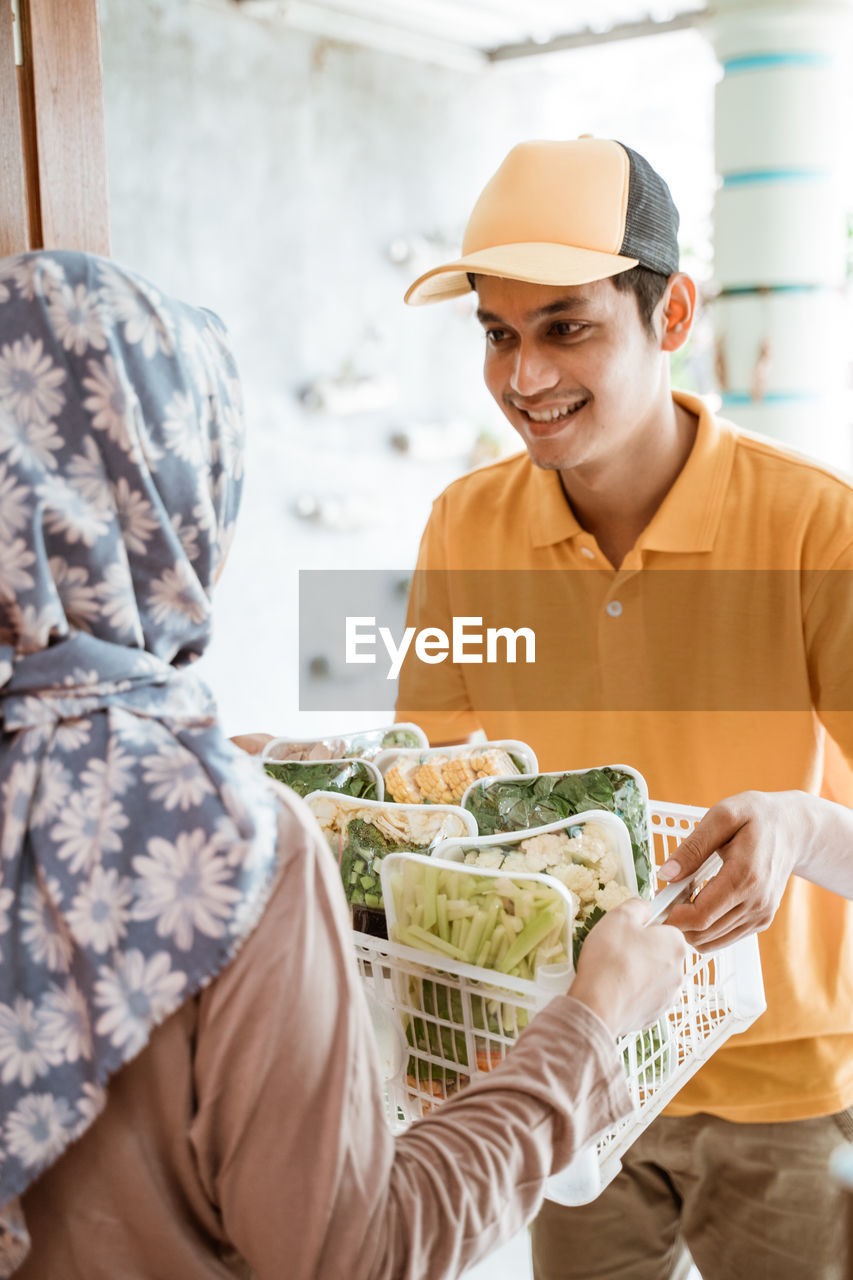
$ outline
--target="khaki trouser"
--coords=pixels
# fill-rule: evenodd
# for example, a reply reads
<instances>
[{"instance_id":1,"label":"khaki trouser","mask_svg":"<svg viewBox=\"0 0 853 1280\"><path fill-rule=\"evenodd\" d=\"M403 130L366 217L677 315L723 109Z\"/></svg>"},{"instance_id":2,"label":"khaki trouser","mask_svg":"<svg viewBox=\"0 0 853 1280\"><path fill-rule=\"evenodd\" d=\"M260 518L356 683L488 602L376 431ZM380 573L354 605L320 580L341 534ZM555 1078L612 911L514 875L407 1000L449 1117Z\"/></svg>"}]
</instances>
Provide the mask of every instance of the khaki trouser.
<instances>
[{"instance_id":1,"label":"khaki trouser","mask_svg":"<svg viewBox=\"0 0 853 1280\"><path fill-rule=\"evenodd\" d=\"M546 1201L532 1228L535 1280L669 1280L683 1250L683 1237L704 1280L853 1280L853 1260L846 1257L845 1222L841 1194L828 1172L829 1156L846 1140L853 1143L852 1109L833 1116L784 1123L736 1124L706 1115L658 1118L623 1157L623 1170L594 1203L571 1209Z\"/></svg>"}]
</instances>

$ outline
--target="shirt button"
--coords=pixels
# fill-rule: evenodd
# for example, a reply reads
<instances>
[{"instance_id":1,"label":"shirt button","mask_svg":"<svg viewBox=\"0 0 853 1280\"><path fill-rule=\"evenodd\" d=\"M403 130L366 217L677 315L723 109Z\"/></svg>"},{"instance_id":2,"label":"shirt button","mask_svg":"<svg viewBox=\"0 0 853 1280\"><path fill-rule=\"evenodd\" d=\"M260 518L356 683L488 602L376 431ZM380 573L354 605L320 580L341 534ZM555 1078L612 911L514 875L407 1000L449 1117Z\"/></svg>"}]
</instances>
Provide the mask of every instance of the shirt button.
<instances>
[{"instance_id":1,"label":"shirt button","mask_svg":"<svg viewBox=\"0 0 853 1280\"><path fill-rule=\"evenodd\" d=\"M595 554L591 548L587 546L581 546L581 554L589 559L593 559Z\"/></svg>"},{"instance_id":2,"label":"shirt button","mask_svg":"<svg viewBox=\"0 0 853 1280\"><path fill-rule=\"evenodd\" d=\"M615 618L620 616L623 611L623 605L618 600L612 600L606 606L606 611L608 615Z\"/></svg>"}]
</instances>

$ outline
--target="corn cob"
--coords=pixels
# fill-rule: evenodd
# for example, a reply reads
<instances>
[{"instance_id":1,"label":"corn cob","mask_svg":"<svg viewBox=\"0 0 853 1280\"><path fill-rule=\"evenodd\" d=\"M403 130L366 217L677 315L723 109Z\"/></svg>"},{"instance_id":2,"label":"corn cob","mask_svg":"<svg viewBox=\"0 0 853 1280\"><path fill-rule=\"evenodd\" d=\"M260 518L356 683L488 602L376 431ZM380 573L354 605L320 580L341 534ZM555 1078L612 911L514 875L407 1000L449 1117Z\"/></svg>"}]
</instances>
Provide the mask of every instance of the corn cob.
<instances>
[{"instance_id":1,"label":"corn cob","mask_svg":"<svg viewBox=\"0 0 853 1280\"><path fill-rule=\"evenodd\" d=\"M444 770L448 762L446 757L438 755L430 758L418 767L413 775L416 786L421 790L423 802L437 804L454 803L453 794L445 781Z\"/></svg>"},{"instance_id":2,"label":"corn cob","mask_svg":"<svg viewBox=\"0 0 853 1280\"><path fill-rule=\"evenodd\" d=\"M423 801L423 797L414 779L414 774L418 767L417 760L402 758L387 771L385 777L385 785L387 793L393 801L401 803L419 803Z\"/></svg>"}]
</instances>

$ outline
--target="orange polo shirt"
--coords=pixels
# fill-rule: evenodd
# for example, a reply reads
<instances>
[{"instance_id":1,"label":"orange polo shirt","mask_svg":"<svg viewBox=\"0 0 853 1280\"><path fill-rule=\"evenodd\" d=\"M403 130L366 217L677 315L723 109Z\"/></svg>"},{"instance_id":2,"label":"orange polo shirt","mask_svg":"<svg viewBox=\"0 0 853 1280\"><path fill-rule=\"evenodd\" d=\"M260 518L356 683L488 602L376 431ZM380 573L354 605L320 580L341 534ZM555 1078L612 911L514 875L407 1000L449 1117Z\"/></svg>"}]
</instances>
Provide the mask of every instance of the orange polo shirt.
<instances>
[{"instance_id":1,"label":"orange polo shirt","mask_svg":"<svg viewBox=\"0 0 853 1280\"><path fill-rule=\"evenodd\" d=\"M500 625L539 621L535 667L405 663L401 677L398 716L420 722L433 742L457 740L482 727L489 738L518 738L532 744L543 770L571 769L622 761L643 771L655 799L704 806L745 789L820 791L826 747L853 765L853 586L853 486L841 476L800 455L713 417L699 398L676 392L674 398L699 418L696 438L688 460L657 512L617 571L576 520L556 473L537 469L523 453L463 476L437 499L420 548L414 584L408 624L420 627L454 615L494 616ZM709 1112L737 1122L785 1120L828 1114L853 1104L853 904L793 876L771 927L759 937L768 1008L751 1029L728 1042L679 1094L669 1113ZM836 769L836 798L853 802L846 768Z\"/></svg>"}]
</instances>

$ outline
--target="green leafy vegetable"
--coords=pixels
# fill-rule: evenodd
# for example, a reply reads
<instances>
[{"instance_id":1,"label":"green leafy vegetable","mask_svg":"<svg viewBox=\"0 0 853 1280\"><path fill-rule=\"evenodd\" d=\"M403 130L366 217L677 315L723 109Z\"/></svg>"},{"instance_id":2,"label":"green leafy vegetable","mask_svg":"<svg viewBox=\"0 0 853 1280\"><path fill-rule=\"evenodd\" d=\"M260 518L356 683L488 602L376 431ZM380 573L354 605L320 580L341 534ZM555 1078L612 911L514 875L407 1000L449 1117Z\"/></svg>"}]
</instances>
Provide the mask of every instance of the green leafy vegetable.
<instances>
[{"instance_id":1,"label":"green leafy vegetable","mask_svg":"<svg viewBox=\"0 0 853 1280\"><path fill-rule=\"evenodd\" d=\"M412 851L413 841L396 842L386 839L376 826L361 818L352 818L347 825L340 861L341 874L347 899L350 904L378 908L384 908L381 886L379 863L390 852Z\"/></svg>"},{"instance_id":2,"label":"green leafy vegetable","mask_svg":"<svg viewBox=\"0 0 853 1280\"><path fill-rule=\"evenodd\" d=\"M364 799L378 799L374 773L358 760L347 764L323 762L286 762L266 761L263 766L268 775L282 782L303 797L317 790L329 790Z\"/></svg>"},{"instance_id":3,"label":"green leafy vegetable","mask_svg":"<svg viewBox=\"0 0 853 1280\"><path fill-rule=\"evenodd\" d=\"M525 779L496 782L474 786L466 801L466 808L475 816L480 835L512 832L545 825L595 808L614 813L624 821L629 832L640 895L649 898L651 891L651 868L650 845L646 807L639 785L632 775L610 766L589 770L581 774L536 775Z\"/></svg>"}]
</instances>

